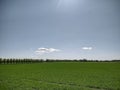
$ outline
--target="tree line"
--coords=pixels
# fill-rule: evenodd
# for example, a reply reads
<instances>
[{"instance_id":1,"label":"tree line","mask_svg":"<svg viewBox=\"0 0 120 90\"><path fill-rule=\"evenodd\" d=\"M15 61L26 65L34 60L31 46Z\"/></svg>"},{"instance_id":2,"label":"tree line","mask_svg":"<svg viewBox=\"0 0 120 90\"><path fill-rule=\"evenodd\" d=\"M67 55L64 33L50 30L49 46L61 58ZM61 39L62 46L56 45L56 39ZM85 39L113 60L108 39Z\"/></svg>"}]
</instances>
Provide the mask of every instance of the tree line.
<instances>
[{"instance_id":1,"label":"tree line","mask_svg":"<svg viewBox=\"0 0 120 90\"><path fill-rule=\"evenodd\" d=\"M45 59L47 60L41 59L15 59L9 58L11 59L5 58L0 58L0 64L18 64L22 63L20 64L29 63L35 63L48 62L120 62L120 60L110 60L112 61L104 60L105 61L101 60L89 60L85 59L75 60L77 59L72 60L62 59L64 60L58 59Z\"/></svg>"},{"instance_id":2,"label":"tree line","mask_svg":"<svg viewBox=\"0 0 120 90\"><path fill-rule=\"evenodd\" d=\"M39 63L44 61L41 59L11 59L13 58L10 59L6 58L8 59L4 58L0 58L0 64L12 64L25 63Z\"/></svg>"}]
</instances>

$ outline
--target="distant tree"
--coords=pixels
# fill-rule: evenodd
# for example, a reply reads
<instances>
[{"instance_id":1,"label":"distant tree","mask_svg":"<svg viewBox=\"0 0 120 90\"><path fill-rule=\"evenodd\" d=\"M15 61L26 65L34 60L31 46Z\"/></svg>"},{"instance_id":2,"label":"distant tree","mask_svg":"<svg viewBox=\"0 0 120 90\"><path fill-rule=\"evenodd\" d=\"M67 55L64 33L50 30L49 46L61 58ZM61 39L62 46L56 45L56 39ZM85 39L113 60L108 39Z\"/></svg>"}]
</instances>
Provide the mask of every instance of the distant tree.
<instances>
[{"instance_id":1,"label":"distant tree","mask_svg":"<svg viewBox=\"0 0 120 90\"><path fill-rule=\"evenodd\" d=\"M0 58L0 64L2 64L2 58Z\"/></svg>"},{"instance_id":2,"label":"distant tree","mask_svg":"<svg viewBox=\"0 0 120 90\"><path fill-rule=\"evenodd\" d=\"M3 64L7 63L6 62L6 59L3 59Z\"/></svg>"},{"instance_id":3,"label":"distant tree","mask_svg":"<svg viewBox=\"0 0 120 90\"><path fill-rule=\"evenodd\" d=\"M12 64L12 59L9 59L9 64Z\"/></svg>"},{"instance_id":4,"label":"distant tree","mask_svg":"<svg viewBox=\"0 0 120 90\"><path fill-rule=\"evenodd\" d=\"M14 58L12 61L14 65L16 61L15 60Z\"/></svg>"},{"instance_id":5,"label":"distant tree","mask_svg":"<svg viewBox=\"0 0 120 90\"><path fill-rule=\"evenodd\" d=\"M85 59L82 59L79 61L83 62L87 62L89 60Z\"/></svg>"},{"instance_id":6,"label":"distant tree","mask_svg":"<svg viewBox=\"0 0 120 90\"><path fill-rule=\"evenodd\" d=\"M9 64L9 59L6 59L6 64Z\"/></svg>"}]
</instances>

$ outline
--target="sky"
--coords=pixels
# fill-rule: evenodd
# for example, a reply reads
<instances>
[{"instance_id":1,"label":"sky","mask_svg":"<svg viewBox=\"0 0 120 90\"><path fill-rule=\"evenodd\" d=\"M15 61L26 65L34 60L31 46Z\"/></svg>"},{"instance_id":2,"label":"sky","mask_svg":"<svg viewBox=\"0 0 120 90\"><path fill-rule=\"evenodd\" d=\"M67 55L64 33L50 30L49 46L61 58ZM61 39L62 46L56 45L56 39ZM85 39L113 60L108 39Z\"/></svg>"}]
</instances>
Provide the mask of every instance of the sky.
<instances>
[{"instance_id":1,"label":"sky","mask_svg":"<svg viewBox=\"0 0 120 90\"><path fill-rule=\"evenodd\" d=\"M120 0L0 0L0 57L3 58L38 58L47 59L45 58L54 59L92 59L105 60L120 59L120 10Z\"/></svg>"}]
</instances>

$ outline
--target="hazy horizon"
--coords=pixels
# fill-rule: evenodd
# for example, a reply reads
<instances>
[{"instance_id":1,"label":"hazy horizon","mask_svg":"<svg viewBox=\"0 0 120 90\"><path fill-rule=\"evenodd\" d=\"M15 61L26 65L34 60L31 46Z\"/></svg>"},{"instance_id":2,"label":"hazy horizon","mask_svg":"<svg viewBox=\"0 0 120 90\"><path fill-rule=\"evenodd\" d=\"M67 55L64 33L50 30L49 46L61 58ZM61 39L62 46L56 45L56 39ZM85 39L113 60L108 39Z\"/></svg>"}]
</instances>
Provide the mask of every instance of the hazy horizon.
<instances>
[{"instance_id":1,"label":"hazy horizon","mask_svg":"<svg viewBox=\"0 0 120 90\"><path fill-rule=\"evenodd\" d=\"M120 39L119 41L120 35L120 11L119 13L120 5L120 0L1 0L0 3L0 54L0 58L31 58L36 59L34 58L47 59L84 59L82 58L88 59L109 60L116 59L120 59Z\"/></svg>"}]
</instances>

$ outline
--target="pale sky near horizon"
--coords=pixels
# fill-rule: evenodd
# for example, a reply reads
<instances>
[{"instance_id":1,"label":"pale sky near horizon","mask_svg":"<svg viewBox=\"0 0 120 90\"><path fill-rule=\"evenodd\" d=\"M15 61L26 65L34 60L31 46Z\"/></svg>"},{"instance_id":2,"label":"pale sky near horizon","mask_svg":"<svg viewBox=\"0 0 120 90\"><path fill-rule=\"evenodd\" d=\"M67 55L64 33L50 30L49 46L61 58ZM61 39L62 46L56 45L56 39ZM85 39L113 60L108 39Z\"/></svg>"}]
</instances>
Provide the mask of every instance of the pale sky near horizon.
<instances>
[{"instance_id":1,"label":"pale sky near horizon","mask_svg":"<svg viewBox=\"0 0 120 90\"><path fill-rule=\"evenodd\" d=\"M65 59L84 59L82 58L91 59L103 59L101 60L110 59L108 60L115 59L120 59L120 4L120 0L0 0L0 57L5 58L42 58Z\"/></svg>"}]
</instances>

